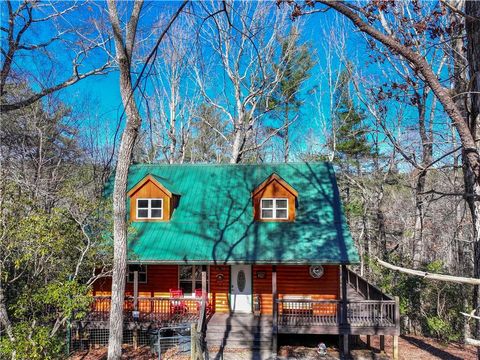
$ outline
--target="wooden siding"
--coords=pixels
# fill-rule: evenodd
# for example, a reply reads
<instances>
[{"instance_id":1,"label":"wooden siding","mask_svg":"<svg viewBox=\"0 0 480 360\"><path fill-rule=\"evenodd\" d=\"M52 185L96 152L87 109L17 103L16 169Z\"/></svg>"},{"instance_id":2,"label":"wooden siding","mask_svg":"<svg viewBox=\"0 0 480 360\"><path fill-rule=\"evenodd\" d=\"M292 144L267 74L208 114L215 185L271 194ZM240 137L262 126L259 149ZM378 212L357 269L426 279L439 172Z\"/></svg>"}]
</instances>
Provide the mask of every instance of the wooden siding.
<instances>
[{"instance_id":1,"label":"wooden siding","mask_svg":"<svg viewBox=\"0 0 480 360\"><path fill-rule=\"evenodd\" d=\"M210 266L210 285L211 299L213 304L214 312L223 313L229 313L229 300L230 278L230 266ZM223 278L221 279L220 275L223 275Z\"/></svg>"},{"instance_id":2,"label":"wooden siding","mask_svg":"<svg viewBox=\"0 0 480 360\"><path fill-rule=\"evenodd\" d=\"M139 296L151 297L152 296L169 296L169 289L178 287L178 265L147 265L147 283L139 283L138 286ZM93 288L93 295L104 296L109 296L111 293L111 278L103 278L94 283ZM126 282L126 296L133 296L133 283Z\"/></svg>"},{"instance_id":3,"label":"wooden siding","mask_svg":"<svg viewBox=\"0 0 480 360\"><path fill-rule=\"evenodd\" d=\"M283 298L286 294L288 296L309 297L315 300L319 300L323 299L330 300L335 300L340 298L340 287L339 266L329 265L324 265L324 275L319 279L312 278L309 274L309 266L277 266L277 285L279 298ZM273 305L272 304L272 281L271 276L272 270L272 266L256 266L253 267L253 291L255 295L260 295L261 307L262 314L272 314ZM261 278L257 277L259 272L264 272L265 277Z\"/></svg>"},{"instance_id":4,"label":"wooden siding","mask_svg":"<svg viewBox=\"0 0 480 360\"><path fill-rule=\"evenodd\" d=\"M319 280L309 276L309 266L283 266L277 266L277 283L279 299L285 296L304 297L316 300L324 299L329 300L335 300L340 298L340 277L339 266L331 265L324 265L324 275ZM178 287L178 265L147 265L147 283L139 283L139 297L164 297L169 296L169 289ZM214 313L229 313L230 267L225 265L219 266L211 265L210 270L210 289L209 298L212 304ZM272 314L273 305L272 300L272 265L254 265L252 269L253 285L253 295L260 295L261 314ZM93 283L93 296L109 296L111 292L111 278L106 278ZM133 296L133 283L126 283L126 296Z\"/></svg>"},{"instance_id":5,"label":"wooden siding","mask_svg":"<svg viewBox=\"0 0 480 360\"><path fill-rule=\"evenodd\" d=\"M284 221L295 221L296 196L291 192L277 180L273 179L260 191L255 191L255 195L253 197L254 219L258 221L273 221L277 222ZM260 204L262 198L287 198L289 207L288 212L288 219L283 220L279 219L261 219Z\"/></svg>"},{"instance_id":6,"label":"wooden siding","mask_svg":"<svg viewBox=\"0 0 480 360\"><path fill-rule=\"evenodd\" d=\"M155 184L155 182L149 179L145 181L146 182L130 195L130 221L166 221L170 220L172 213L174 202L172 202L169 194ZM137 219L136 215L137 213L137 198L154 198L163 199L163 219Z\"/></svg>"},{"instance_id":7,"label":"wooden siding","mask_svg":"<svg viewBox=\"0 0 480 360\"><path fill-rule=\"evenodd\" d=\"M253 291L254 295L260 295L260 308L262 314L273 314L272 277L272 265L254 265L252 270L253 282ZM264 278L259 278L259 274L264 276Z\"/></svg>"}]
</instances>

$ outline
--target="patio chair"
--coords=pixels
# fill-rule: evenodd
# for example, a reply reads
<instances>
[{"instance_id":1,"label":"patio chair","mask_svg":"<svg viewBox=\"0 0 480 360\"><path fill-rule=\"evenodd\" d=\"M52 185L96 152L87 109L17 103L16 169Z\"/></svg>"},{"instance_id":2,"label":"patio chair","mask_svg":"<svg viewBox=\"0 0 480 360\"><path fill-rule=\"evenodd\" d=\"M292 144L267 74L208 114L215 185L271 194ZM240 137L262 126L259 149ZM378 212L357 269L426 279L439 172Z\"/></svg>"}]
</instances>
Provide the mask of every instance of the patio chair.
<instances>
[{"instance_id":1,"label":"patio chair","mask_svg":"<svg viewBox=\"0 0 480 360\"><path fill-rule=\"evenodd\" d=\"M170 314L184 314L188 312L188 308L185 301L183 300L170 300ZM170 289L170 298L172 299L179 298L183 298L184 294L182 289Z\"/></svg>"}]
</instances>

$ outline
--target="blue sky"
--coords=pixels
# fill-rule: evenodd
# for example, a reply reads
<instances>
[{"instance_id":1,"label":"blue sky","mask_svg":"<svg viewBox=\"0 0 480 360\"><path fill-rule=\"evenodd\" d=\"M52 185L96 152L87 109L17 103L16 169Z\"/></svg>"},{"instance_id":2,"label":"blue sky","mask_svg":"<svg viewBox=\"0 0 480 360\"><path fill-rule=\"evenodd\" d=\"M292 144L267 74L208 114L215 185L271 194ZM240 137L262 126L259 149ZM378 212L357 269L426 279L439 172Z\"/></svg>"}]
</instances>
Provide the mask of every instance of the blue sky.
<instances>
[{"instance_id":1,"label":"blue sky","mask_svg":"<svg viewBox=\"0 0 480 360\"><path fill-rule=\"evenodd\" d=\"M312 104L313 98L306 92L316 87L326 89L326 84L319 84L319 78L318 74L325 65L324 45L331 40L323 34L329 32L333 25L332 17L333 11L331 15L317 14L306 17L296 22L300 24L301 36L303 42L309 42L312 46L312 55L319 59L316 67L311 70L311 78L305 83L302 95L304 102L300 118L295 125L301 127L308 126L315 127L311 121L316 118L317 109ZM110 74L101 76L94 76L84 80L68 89L63 91L63 98L68 102L73 102L77 99L88 96L96 101L94 112L105 121L112 124L111 129L114 132L117 120L122 111L122 105L119 91L118 76L118 72L112 71ZM174 5L170 2L160 3L153 3L153 7L147 8L147 19L144 19L144 23L151 23L158 15L158 11L152 10L163 9L163 5L167 7L166 11L170 11ZM354 39L347 40L360 46L347 46L347 52L349 58L354 58L358 57L358 52L362 52L364 48L363 44L358 42L354 35ZM335 67L339 64L337 59L333 59Z\"/></svg>"},{"instance_id":2,"label":"blue sky","mask_svg":"<svg viewBox=\"0 0 480 360\"><path fill-rule=\"evenodd\" d=\"M337 15L332 11L325 13L318 13L300 19L302 41L312 43L312 53L319 59L316 67L311 70L311 77L305 84L302 94L304 101L299 120L293 127L296 150L304 150L306 146L306 134L313 134L319 144L326 141L318 125L319 111L315 106L313 97L307 91L317 87L325 91L329 88L324 77L319 76L326 67L325 47L332 43L331 35L345 34L347 38L345 53L345 57L357 64L362 75L380 84L385 80L377 65L368 65L367 50L365 42L360 34L346 21L339 27ZM86 128L101 129L103 135L111 141L119 123L119 118L123 111L119 90L118 71L112 70L108 75L92 76L60 92L61 99L78 111L84 119L82 125ZM17 58L17 66L27 68L32 74L31 78L46 72L50 73L49 78L62 80L71 74L71 55L62 44L51 46L51 53L48 59L54 59L53 63L42 61L41 57L35 58L21 57ZM141 40L144 29L149 30L154 25L159 25L158 19L165 21L178 6L178 2L146 2L139 36ZM93 20L106 20L105 2L98 2L80 9L77 18L69 19L69 25L78 28L88 36L94 29L91 25ZM53 31L52 26L39 27L35 32L28 34L27 40L37 41L48 37ZM107 56L99 49L95 54L86 60L86 67L101 63ZM328 97L322 96L320 113L324 114L328 108ZM330 66L337 68L340 61L334 57ZM405 112L415 120L415 115L409 108ZM211 88L206 91L214 91L218 86L218 82ZM395 113L398 109L392 109L392 120L395 120ZM122 11L122 5L128 4L127 9L132 3L119 2ZM59 2L64 7L69 6L70 2ZM1 10L5 12L5 4L1 3ZM143 65L139 63L136 71ZM126 18L127 12L122 12ZM105 26L109 26L107 21Z\"/></svg>"}]
</instances>

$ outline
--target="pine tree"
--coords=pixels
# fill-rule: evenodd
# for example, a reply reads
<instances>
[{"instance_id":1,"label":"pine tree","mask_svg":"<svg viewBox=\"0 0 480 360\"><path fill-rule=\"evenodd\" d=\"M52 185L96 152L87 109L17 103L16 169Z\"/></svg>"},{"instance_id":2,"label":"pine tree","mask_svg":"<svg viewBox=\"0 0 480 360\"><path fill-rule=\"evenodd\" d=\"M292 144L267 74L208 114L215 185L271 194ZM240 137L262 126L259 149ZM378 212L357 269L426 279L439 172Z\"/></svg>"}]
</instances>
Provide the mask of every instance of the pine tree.
<instances>
[{"instance_id":1,"label":"pine tree","mask_svg":"<svg viewBox=\"0 0 480 360\"><path fill-rule=\"evenodd\" d=\"M346 68L340 75L340 85L335 95L335 99L337 106L333 121L336 133L334 146L338 161L342 167L350 168L353 165L358 175L360 174L361 162L369 158L373 157L373 149L367 137L370 129L364 124L365 116L364 112L356 106L350 92L351 78L351 74Z\"/></svg>"},{"instance_id":2,"label":"pine tree","mask_svg":"<svg viewBox=\"0 0 480 360\"><path fill-rule=\"evenodd\" d=\"M292 113L298 115L299 110L303 103L300 96L300 90L302 85L310 76L309 71L314 67L315 63L311 55L312 51L309 43L300 44L300 35L297 27L293 26L287 39L282 42L281 61L277 66L283 70L284 76L280 84L279 89L276 95L272 100L272 105L276 107L276 112L283 121L283 131L279 134L282 136L284 145L284 162L288 161L290 148L289 137L289 127L292 120Z\"/></svg>"}]
</instances>

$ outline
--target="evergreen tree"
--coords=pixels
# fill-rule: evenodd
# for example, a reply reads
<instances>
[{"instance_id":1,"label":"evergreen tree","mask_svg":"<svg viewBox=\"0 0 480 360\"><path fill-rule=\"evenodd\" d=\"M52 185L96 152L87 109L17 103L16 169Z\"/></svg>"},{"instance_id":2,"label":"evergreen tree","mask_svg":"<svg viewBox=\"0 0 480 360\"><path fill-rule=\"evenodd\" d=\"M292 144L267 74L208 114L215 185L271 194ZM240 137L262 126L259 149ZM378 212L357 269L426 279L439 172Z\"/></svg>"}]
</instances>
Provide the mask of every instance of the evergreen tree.
<instances>
[{"instance_id":1,"label":"evergreen tree","mask_svg":"<svg viewBox=\"0 0 480 360\"><path fill-rule=\"evenodd\" d=\"M279 134L282 136L284 145L284 162L288 161L290 148L289 137L289 125L293 118L292 114L298 114L300 108L303 103L300 96L300 90L302 85L310 76L309 71L314 67L315 63L311 55L312 51L311 44L307 43L300 44L300 37L298 28L293 26L287 39L282 42L281 61L278 67L283 69L284 76L280 84L279 89L276 95L272 100L273 104L276 108L276 112L283 121L283 131Z\"/></svg>"},{"instance_id":2,"label":"evergreen tree","mask_svg":"<svg viewBox=\"0 0 480 360\"><path fill-rule=\"evenodd\" d=\"M334 123L335 139L331 139L331 145L334 149L337 155L337 161L343 167L349 168L353 166L358 174L360 174L361 162L373 156L372 144L368 140L367 135L370 131L369 127L364 124L365 116L364 112L356 106L353 99L350 90L351 80L351 75L347 68L340 75L340 84L335 94L336 109L332 123Z\"/></svg>"}]
</instances>

